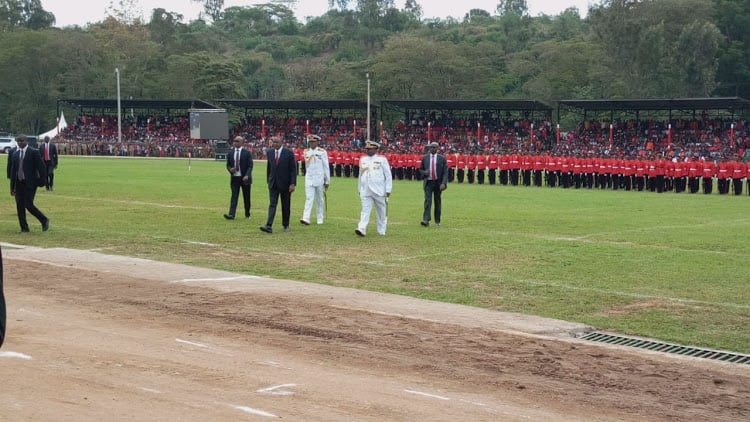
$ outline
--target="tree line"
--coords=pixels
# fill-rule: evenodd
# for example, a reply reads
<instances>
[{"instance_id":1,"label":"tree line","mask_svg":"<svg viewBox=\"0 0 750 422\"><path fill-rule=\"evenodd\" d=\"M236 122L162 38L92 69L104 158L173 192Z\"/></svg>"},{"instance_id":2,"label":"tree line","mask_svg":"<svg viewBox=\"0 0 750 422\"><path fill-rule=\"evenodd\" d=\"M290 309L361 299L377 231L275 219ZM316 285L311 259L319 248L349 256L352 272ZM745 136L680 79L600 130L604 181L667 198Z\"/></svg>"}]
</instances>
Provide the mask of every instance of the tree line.
<instances>
[{"instance_id":1,"label":"tree line","mask_svg":"<svg viewBox=\"0 0 750 422\"><path fill-rule=\"evenodd\" d=\"M329 0L329 9L324 15L299 19L283 0L252 6L223 8L223 0L189 0L203 3L205 14L189 22L180 14L160 8L152 10L148 21L134 15L134 0L112 2L106 19L83 26L56 28L54 15L44 10L39 0L0 0L0 132L33 133L48 130L55 117L58 98L116 98L115 67L121 72L121 98L148 99L200 99L209 101L221 98L266 99L365 99L365 73L371 74L372 99L535 99L554 106L562 99L667 98L725 96L750 97L750 0L601 0L584 13L572 7L557 15L530 16L525 0L499 0L495 11L467 10L463 18L423 19L421 7L416 0L407 0L399 9L393 0Z\"/></svg>"}]
</instances>

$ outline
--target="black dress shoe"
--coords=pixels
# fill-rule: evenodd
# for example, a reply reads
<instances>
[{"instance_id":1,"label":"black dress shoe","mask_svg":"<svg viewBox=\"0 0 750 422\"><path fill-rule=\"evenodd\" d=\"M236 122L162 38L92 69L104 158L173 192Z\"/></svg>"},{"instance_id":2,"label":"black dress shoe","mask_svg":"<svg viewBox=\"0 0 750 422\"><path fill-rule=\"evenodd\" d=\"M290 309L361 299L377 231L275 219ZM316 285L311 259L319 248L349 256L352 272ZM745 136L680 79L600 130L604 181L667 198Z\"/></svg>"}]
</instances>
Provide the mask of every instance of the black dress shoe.
<instances>
[{"instance_id":1,"label":"black dress shoe","mask_svg":"<svg viewBox=\"0 0 750 422\"><path fill-rule=\"evenodd\" d=\"M250 214L246 214L245 217L246 219L250 219Z\"/></svg>"},{"instance_id":2,"label":"black dress shoe","mask_svg":"<svg viewBox=\"0 0 750 422\"><path fill-rule=\"evenodd\" d=\"M425 227L429 226L429 222L427 221L421 221L420 224Z\"/></svg>"},{"instance_id":3,"label":"black dress shoe","mask_svg":"<svg viewBox=\"0 0 750 422\"><path fill-rule=\"evenodd\" d=\"M261 226L259 229L264 232L267 233L271 234L272 233L272 229L271 227L266 225L267 226Z\"/></svg>"},{"instance_id":4,"label":"black dress shoe","mask_svg":"<svg viewBox=\"0 0 750 422\"><path fill-rule=\"evenodd\" d=\"M27 229L21 229L18 233L21 234L28 233L31 231Z\"/></svg>"},{"instance_id":5,"label":"black dress shoe","mask_svg":"<svg viewBox=\"0 0 750 422\"><path fill-rule=\"evenodd\" d=\"M236 218L232 215L228 214L224 214L224 218L228 220L233 220Z\"/></svg>"},{"instance_id":6,"label":"black dress shoe","mask_svg":"<svg viewBox=\"0 0 750 422\"><path fill-rule=\"evenodd\" d=\"M48 217L42 224L42 231L44 232L48 231L50 221Z\"/></svg>"}]
</instances>

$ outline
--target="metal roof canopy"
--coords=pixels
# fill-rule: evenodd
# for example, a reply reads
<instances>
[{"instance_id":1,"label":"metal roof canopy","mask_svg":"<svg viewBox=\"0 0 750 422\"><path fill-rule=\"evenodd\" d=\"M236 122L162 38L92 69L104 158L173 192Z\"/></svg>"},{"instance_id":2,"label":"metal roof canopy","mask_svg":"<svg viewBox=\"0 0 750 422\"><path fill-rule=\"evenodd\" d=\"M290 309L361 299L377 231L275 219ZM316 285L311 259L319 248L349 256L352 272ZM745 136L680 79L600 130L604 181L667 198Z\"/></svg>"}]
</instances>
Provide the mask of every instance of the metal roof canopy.
<instances>
[{"instance_id":1,"label":"metal roof canopy","mask_svg":"<svg viewBox=\"0 0 750 422\"><path fill-rule=\"evenodd\" d=\"M628 111L637 113L641 111L668 111L671 120L673 111L678 110L692 111L694 115L697 110L728 110L733 116L735 111L750 109L750 101L739 97L718 97L716 98L687 98L665 99L632 99L610 100L561 100L558 104L558 121L561 105L583 111L584 117L588 111L602 112L609 111L612 118L615 111Z\"/></svg>"},{"instance_id":2,"label":"metal roof canopy","mask_svg":"<svg viewBox=\"0 0 750 422\"><path fill-rule=\"evenodd\" d=\"M153 110L151 109L169 110L173 109L184 110L189 110L194 108L203 109L219 109L216 106L202 100L161 100L139 99L121 99L120 104L123 109L129 108L143 110L141 109ZM78 107L82 110L88 109L111 110L117 110L117 99L60 99L58 102L58 116L61 102Z\"/></svg>"},{"instance_id":3,"label":"metal roof canopy","mask_svg":"<svg viewBox=\"0 0 750 422\"><path fill-rule=\"evenodd\" d=\"M218 99L217 102L224 105L241 108L248 110L287 110L324 110L367 110L367 102L354 100L264 100L232 99ZM378 107L371 104L370 107L376 109Z\"/></svg>"},{"instance_id":4,"label":"metal roof canopy","mask_svg":"<svg viewBox=\"0 0 750 422\"><path fill-rule=\"evenodd\" d=\"M468 110L481 111L485 110L500 111L539 111L552 113L553 108L538 101L532 100L509 100L386 100L382 102L383 108L418 109L443 110Z\"/></svg>"}]
</instances>

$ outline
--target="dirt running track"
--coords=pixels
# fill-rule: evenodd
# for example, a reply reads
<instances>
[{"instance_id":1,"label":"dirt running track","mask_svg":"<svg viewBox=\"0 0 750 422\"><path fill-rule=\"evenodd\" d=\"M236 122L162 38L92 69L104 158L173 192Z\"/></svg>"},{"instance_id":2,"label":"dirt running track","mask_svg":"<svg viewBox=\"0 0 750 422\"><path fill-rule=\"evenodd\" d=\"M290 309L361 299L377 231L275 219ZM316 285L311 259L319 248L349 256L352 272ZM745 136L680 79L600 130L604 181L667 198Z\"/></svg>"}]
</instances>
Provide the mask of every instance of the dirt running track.
<instances>
[{"instance_id":1,"label":"dirt running track","mask_svg":"<svg viewBox=\"0 0 750 422\"><path fill-rule=\"evenodd\" d=\"M0 421L263 421L268 420L313 421L750 421L750 367L734 365L576 341L570 333L585 331L587 327L571 323L298 282L260 278L212 270L88 252L8 246L3 247L9 317L6 343L0 353Z\"/></svg>"}]
</instances>

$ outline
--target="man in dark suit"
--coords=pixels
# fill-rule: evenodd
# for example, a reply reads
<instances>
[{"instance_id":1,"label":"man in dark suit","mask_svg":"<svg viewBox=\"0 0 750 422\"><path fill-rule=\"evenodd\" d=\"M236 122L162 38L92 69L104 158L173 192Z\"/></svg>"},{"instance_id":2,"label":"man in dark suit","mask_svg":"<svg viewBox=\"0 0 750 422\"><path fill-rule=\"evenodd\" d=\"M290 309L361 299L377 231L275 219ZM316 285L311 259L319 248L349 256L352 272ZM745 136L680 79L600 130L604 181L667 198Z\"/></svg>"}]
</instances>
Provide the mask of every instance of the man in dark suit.
<instances>
[{"instance_id":1,"label":"man in dark suit","mask_svg":"<svg viewBox=\"0 0 750 422\"><path fill-rule=\"evenodd\" d=\"M47 135L44 139L44 143L41 149L42 158L46 167L47 174L45 186L47 191L52 191L54 182L54 172L58 165L58 155L56 146L50 142L50 139Z\"/></svg>"},{"instance_id":2,"label":"man in dark suit","mask_svg":"<svg viewBox=\"0 0 750 422\"><path fill-rule=\"evenodd\" d=\"M37 188L46 184L46 169L39 150L28 146L26 136L22 135L16 138L18 146L9 158L8 164L10 169L9 173L11 180L11 193L15 198L21 233L30 232L26 217L27 210L41 222L43 232L49 229L49 219L33 204Z\"/></svg>"},{"instance_id":3,"label":"man in dark suit","mask_svg":"<svg viewBox=\"0 0 750 422\"><path fill-rule=\"evenodd\" d=\"M6 329L6 305L4 296L3 285L3 272L2 253L0 248L0 348L4 341Z\"/></svg>"},{"instance_id":4,"label":"man in dark suit","mask_svg":"<svg viewBox=\"0 0 750 422\"><path fill-rule=\"evenodd\" d=\"M295 156L292 150L287 149L282 147L282 141L280 137L276 136L271 138L271 148L267 150L267 178L270 198L267 221L266 225L260 227L260 230L270 234L271 233L279 198L281 198L282 216L282 223L285 232L289 230L290 218L291 196L295 189L297 174L297 168Z\"/></svg>"},{"instance_id":5,"label":"man in dark suit","mask_svg":"<svg viewBox=\"0 0 750 422\"><path fill-rule=\"evenodd\" d=\"M439 226L441 221L441 194L447 187L449 175L446 158L438 153L438 145L435 141L428 145L429 152L422 157L420 171L423 177L423 186L425 197L423 218L420 224L426 228L430 224L432 203L434 198L434 218L435 224Z\"/></svg>"},{"instance_id":6,"label":"man in dark suit","mask_svg":"<svg viewBox=\"0 0 750 422\"><path fill-rule=\"evenodd\" d=\"M242 190L244 205L244 214L246 219L250 219L252 173L253 165L253 161L252 154L248 151L241 147L245 140L240 136L233 138L233 144L234 148L227 154L226 168L230 175L230 182L231 194L230 205L228 214L224 214L224 218L230 220L235 219L235 214L238 203L240 189Z\"/></svg>"}]
</instances>

